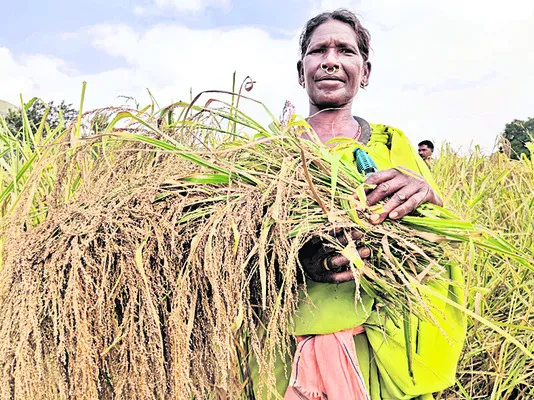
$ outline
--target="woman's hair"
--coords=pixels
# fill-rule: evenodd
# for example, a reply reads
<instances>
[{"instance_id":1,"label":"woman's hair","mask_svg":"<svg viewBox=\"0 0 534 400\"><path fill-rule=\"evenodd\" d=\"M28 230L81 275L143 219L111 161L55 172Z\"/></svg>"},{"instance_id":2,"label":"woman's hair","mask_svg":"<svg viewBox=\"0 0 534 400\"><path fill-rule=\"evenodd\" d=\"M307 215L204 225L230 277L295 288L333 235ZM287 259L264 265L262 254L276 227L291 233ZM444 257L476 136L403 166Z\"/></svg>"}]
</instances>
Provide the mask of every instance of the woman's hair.
<instances>
[{"instance_id":1,"label":"woman's hair","mask_svg":"<svg viewBox=\"0 0 534 400\"><path fill-rule=\"evenodd\" d=\"M300 59L302 60L305 54L313 33L318 26L329 20L336 20L350 25L356 34L359 51L360 51L365 62L369 59L370 47L370 34L368 30L364 28L356 15L350 11L345 9L339 9L332 12L324 12L314 17L307 22L300 36Z\"/></svg>"}]
</instances>

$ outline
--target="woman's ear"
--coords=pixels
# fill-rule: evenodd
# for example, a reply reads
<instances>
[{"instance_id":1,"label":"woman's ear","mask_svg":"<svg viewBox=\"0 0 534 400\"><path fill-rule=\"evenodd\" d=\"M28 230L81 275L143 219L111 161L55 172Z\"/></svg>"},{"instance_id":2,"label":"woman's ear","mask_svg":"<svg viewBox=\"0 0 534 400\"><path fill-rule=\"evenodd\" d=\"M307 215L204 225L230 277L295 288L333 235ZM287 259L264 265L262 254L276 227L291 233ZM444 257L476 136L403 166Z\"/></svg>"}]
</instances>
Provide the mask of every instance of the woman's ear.
<instances>
[{"instance_id":1,"label":"woman's ear","mask_svg":"<svg viewBox=\"0 0 534 400\"><path fill-rule=\"evenodd\" d=\"M365 63L364 72L364 78L363 76L364 81L368 84L370 75L371 74L372 66L370 61L366 61Z\"/></svg>"},{"instance_id":2,"label":"woman's ear","mask_svg":"<svg viewBox=\"0 0 534 400\"><path fill-rule=\"evenodd\" d=\"M304 82L305 81L304 76L302 64L302 60L299 60L297 63L298 78L298 82L301 87Z\"/></svg>"}]
</instances>

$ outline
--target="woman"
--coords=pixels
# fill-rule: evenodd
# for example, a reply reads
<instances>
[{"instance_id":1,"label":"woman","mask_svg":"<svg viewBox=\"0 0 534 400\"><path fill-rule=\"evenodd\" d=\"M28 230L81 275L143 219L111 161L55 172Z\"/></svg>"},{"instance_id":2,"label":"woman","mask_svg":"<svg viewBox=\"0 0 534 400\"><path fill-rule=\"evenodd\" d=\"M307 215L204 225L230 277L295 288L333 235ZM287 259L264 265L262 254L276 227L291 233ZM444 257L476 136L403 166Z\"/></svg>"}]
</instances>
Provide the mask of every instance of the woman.
<instances>
[{"instance_id":1,"label":"woman","mask_svg":"<svg viewBox=\"0 0 534 400\"><path fill-rule=\"evenodd\" d=\"M277 390L288 399L326 399L330 400L353 399L430 399L433 393L454 384L456 367L465 334L465 320L455 308L435 302L440 329L430 323L411 318L413 350L413 359L408 362L403 328L398 328L390 321L385 323L373 308L373 300L361 292L361 301L354 305L355 284L348 259L338 253L333 253L318 240L310 240L300 251L300 262L307 276L307 298L301 302L296 316L294 333L298 337L299 345L292 364L292 371L284 370L280 361L277 365ZM322 13L307 22L300 39L300 59L297 64L299 84L306 90L309 98L310 111L309 123L324 144L334 137L352 138L364 144L381 157L376 159L380 171L369 177L366 182L377 186L366 195L369 206L384 200L383 212L371 215L371 223L379 224L387 218L398 219L412 212L422 203L442 204L427 167L400 131L383 125L368 125L363 119L353 117L352 106L358 91L368 86L371 69L369 58L370 35L354 14L346 10L338 10L331 13ZM452 286L432 288L460 303L463 297L461 290ZM452 280L462 282L461 272L451 267L449 273ZM369 250L360 246L359 253L362 258L369 257ZM358 232L351 232L352 239L358 241L363 235ZM346 241L344 232L337 232L340 241Z\"/></svg>"}]
</instances>

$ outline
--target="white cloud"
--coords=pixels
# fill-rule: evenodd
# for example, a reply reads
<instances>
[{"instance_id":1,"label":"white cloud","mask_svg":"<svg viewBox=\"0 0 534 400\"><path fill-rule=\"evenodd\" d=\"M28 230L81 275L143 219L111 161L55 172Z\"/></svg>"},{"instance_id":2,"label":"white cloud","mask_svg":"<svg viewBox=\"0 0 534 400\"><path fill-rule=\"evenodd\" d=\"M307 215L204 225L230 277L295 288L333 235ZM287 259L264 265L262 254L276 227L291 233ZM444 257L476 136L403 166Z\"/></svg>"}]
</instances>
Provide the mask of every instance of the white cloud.
<instances>
[{"instance_id":1,"label":"white cloud","mask_svg":"<svg viewBox=\"0 0 534 400\"><path fill-rule=\"evenodd\" d=\"M136 15L141 15L145 14L146 10L147 9L141 6L135 6L133 10L133 13Z\"/></svg>"},{"instance_id":2,"label":"white cloud","mask_svg":"<svg viewBox=\"0 0 534 400\"><path fill-rule=\"evenodd\" d=\"M117 103L117 95L132 96L142 102L148 102L147 87L161 104L189 99L190 87L194 94L204 90L216 89L231 90L233 72L237 70L239 83L249 74L256 82L253 91L247 94L266 102L275 114L279 114L286 99L295 97L295 91L299 91L296 74L296 40L274 39L261 29L247 28L227 30L194 30L178 25L159 25L142 32L125 25L99 25L90 28L88 32L94 47L110 55L121 59L126 63L126 67L95 74L83 74L67 69L68 65L54 57L39 55L39 60L25 56L16 58L7 48L0 51L0 87L4 89L0 95L5 100L16 101L20 92L28 96L41 96L47 99L65 99L77 105L82 81L88 81L86 100L87 107L99 107ZM260 107L255 106L253 112L260 115Z\"/></svg>"},{"instance_id":3,"label":"white cloud","mask_svg":"<svg viewBox=\"0 0 534 400\"><path fill-rule=\"evenodd\" d=\"M40 54L26 55L17 57L6 48L0 48L0 95L3 99L19 105L19 94L23 95L25 102L35 96L47 101L59 101L63 99L75 104L79 104L82 82L88 80L87 103L88 107L100 107L113 103L118 95L132 91L141 94L144 86L134 84L139 78L134 71L127 69L118 69L97 74L84 75L78 72L62 60L48 55ZM126 85L129 80L132 84Z\"/></svg>"},{"instance_id":4,"label":"white cloud","mask_svg":"<svg viewBox=\"0 0 534 400\"><path fill-rule=\"evenodd\" d=\"M171 8L176 10L180 12L189 12L198 13L202 11L206 8L210 6L225 9L229 9L231 5L230 0L152 0L155 6L160 8L167 9Z\"/></svg>"},{"instance_id":5,"label":"white cloud","mask_svg":"<svg viewBox=\"0 0 534 400\"><path fill-rule=\"evenodd\" d=\"M75 40L79 38L79 32L64 32L59 35L60 39L66 41Z\"/></svg>"},{"instance_id":6,"label":"white cloud","mask_svg":"<svg viewBox=\"0 0 534 400\"><path fill-rule=\"evenodd\" d=\"M429 138L438 142L449 141L456 146L467 146L471 143L482 144L488 151L493 147L495 135L503 130L505 124L515 118L534 117L534 80L530 71L534 70L534 55L529 51L531 39L534 35L534 3L521 0L509 0L505 3L483 0L459 0L437 1L415 0L394 1L388 0L362 0L354 1L321 0L318 10L333 10L340 7L348 8L362 16L363 24L371 31L373 52L373 71L368 92L359 107L362 115L399 126L416 141Z\"/></svg>"},{"instance_id":7,"label":"white cloud","mask_svg":"<svg viewBox=\"0 0 534 400\"><path fill-rule=\"evenodd\" d=\"M193 30L179 25L159 25L139 34L126 25L102 25L93 27L90 31L94 46L111 55L124 59L129 66L129 70L138 77L137 83L145 85L163 101L176 100L183 100L192 86L194 93L210 89L231 89L232 73L237 70L241 80L249 74L257 82L252 95L279 108L297 85L295 63L294 40L279 40L271 38L268 34L261 30L253 28L245 28L229 30ZM134 88L136 83L128 81L122 86L126 89L131 85L127 94L137 95Z\"/></svg>"},{"instance_id":8,"label":"white cloud","mask_svg":"<svg viewBox=\"0 0 534 400\"><path fill-rule=\"evenodd\" d=\"M477 143L489 150L493 147L495 136L514 118L534 117L534 55L530 50L530 38L534 37L534 25L529 21L534 13L534 3L509 0L506 6L497 10L478 0L465 1L431 2L420 0L406 0L401 3L383 0L361 0L355 10L361 14L372 35L373 69L369 88L360 94L353 112L373 122L389 123L402 129L416 142L428 138L438 142L449 141L456 147ZM92 107L116 104L118 94L136 97L141 103L148 102L147 87L161 104L188 99L190 87L194 94L206 89L230 89L233 70L237 71L239 80L249 74L257 83L250 95L265 102L274 113L278 114L286 99L293 101L301 115L307 113L307 100L304 92L297 84L295 64L298 44L297 31L292 39L274 39L262 30L254 28L195 30L174 24L152 26L148 31L125 25L98 25L88 30L92 45L100 51L120 59L124 67L93 74L80 74L62 60L46 55L20 56L0 47L0 97L18 104L18 93L77 103L82 80L88 81L87 106ZM333 0L323 0L322 8L336 9L339 3Z\"/></svg>"},{"instance_id":9,"label":"white cloud","mask_svg":"<svg viewBox=\"0 0 534 400\"><path fill-rule=\"evenodd\" d=\"M118 57L123 57L132 61L138 56L137 53L141 50L138 46L140 35L135 32L134 29L126 25L96 25L88 29L88 33L92 41L93 46L103 50L110 55Z\"/></svg>"}]
</instances>

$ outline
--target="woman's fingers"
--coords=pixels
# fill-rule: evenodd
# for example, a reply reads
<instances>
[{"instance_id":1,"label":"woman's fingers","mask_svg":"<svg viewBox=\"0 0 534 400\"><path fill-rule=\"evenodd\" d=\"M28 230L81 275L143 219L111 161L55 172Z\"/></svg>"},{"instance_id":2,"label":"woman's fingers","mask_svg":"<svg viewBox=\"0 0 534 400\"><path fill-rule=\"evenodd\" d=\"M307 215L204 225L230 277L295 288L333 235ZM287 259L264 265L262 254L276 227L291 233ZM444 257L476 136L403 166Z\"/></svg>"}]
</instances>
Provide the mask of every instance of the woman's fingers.
<instances>
[{"instance_id":1,"label":"woman's fingers","mask_svg":"<svg viewBox=\"0 0 534 400\"><path fill-rule=\"evenodd\" d=\"M305 275L313 281L327 283L338 283L354 279L350 270L350 261L340 253L335 250L330 241L320 237L313 237L303 245L299 252L299 261L303 268ZM357 230L335 229L330 232L337 240L341 246L347 246L350 241L357 244L362 238L364 234ZM358 251L361 258L368 258L371 253L369 249L361 246Z\"/></svg>"},{"instance_id":2,"label":"woman's fingers","mask_svg":"<svg viewBox=\"0 0 534 400\"><path fill-rule=\"evenodd\" d=\"M362 247L357 249L358 252L360 257L363 259L370 257L371 253L370 249L366 247Z\"/></svg>"},{"instance_id":3,"label":"woman's fingers","mask_svg":"<svg viewBox=\"0 0 534 400\"><path fill-rule=\"evenodd\" d=\"M351 236L352 240L359 240L363 238L363 233L357 230L351 230Z\"/></svg>"},{"instance_id":4,"label":"woman's fingers","mask_svg":"<svg viewBox=\"0 0 534 400\"><path fill-rule=\"evenodd\" d=\"M339 243L345 246L347 245L349 241L348 239L349 235L352 240L352 241L356 241L360 240L363 236L363 235L364 234L357 230L349 230L351 231L339 230L335 236Z\"/></svg>"},{"instance_id":5,"label":"woman's fingers","mask_svg":"<svg viewBox=\"0 0 534 400\"><path fill-rule=\"evenodd\" d=\"M344 256L338 253L337 253L332 256L327 258L326 257L325 267L329 270L336 271L340 271L348 268L350 261Z\"/></svg>"},{"instance_id":6,"label":"woman's fingers","mask_svg":"<svg viewBox=\"0 0 534 400\"><path fill-rule=\"evenodd\" d=\"M412 211L416 209L420 205L427 201L429 201L429 197L431 197L431 194L429 190L420 190L408 199L404 204L400 205L394 209L389 213L389 217L393 219L399 219L407 215Z\"/></svg>"},{"instance_id":7,"label":"woman's fingers","mask_svg":"<svg viewBox=\"0 0 534 400\"><path fill-rule=\"evenodd\" d=\"M398 175L399 171L395 169L392 169L394 168L386 170L377 172L368 177L364 182L370 185L378 185L382 183L390 180L394 178ZM368 189L371 190L373 189Z\"/></svg>"},{"instance_id":8,"label":"woman's fingers","mask_svg":"<svg viewBox=\"0 0 534 400\"><path fill-rule=\"evenodd\" d=\"M388 216L393 219L401 218L401 217L414 210L420 204L416 204L414 198L419 192L419 188L412 185L408 185L392 195L389 199L383 206L383 213L375 213L370 216L370 222L374 224L378 224L384 221ZM394 214L399 207L407 211L401 216Z\"/></svg>"},{"instance_id":9,"label":"woman's fingers","mask_svg":"<svg viewBox=\"0 0 534 400\"><path fill-rule=\"evenodd\" d=\"M346 257L339 253L336 253L330 257L326 258L326 267L329 269L340 271L338 270L349 268L350 261ZM366 247L358 248L358 253L360 258L364 259L370 257L370 249Z\"/></svg>"},{"instance_id":10,"label":"woman's fingers","mask_svg":"<svg viewBox=\"0 0 534 400\"><path fill-rule=\"evenodd\" d=\"M342 272L336 273L332 273L325 276L326 281L325 279L324 283L329 283L334 284L347 282L353 280L354 280L354 274L352 270L348 270Z\"/></svg>"},{"instance_id":11,"label":"woman's fingers","mask_svg":"<svg viewBox=\"0 0 534 400\"><path fill-rule=\"evenodd\" d=\"M324 260L325 272L321 278L321 282L330 283L340 283L352 280L355 278L350 267L350 261L344 256L338 253ZM370 248L363 247L358 249L358 253L362 259L368 258L370 255Z\"/></svg>"},{"instance_id":12,"label":"woman's fingers","mask_svg":"<svg viewBox=\"0 0 534 400\"><path fill-rule=\"evenodd\" d=\"M381 175L377 178L374 177L380 173L374 174L366 180L367 184L377 185L375 189L368 189L367 198L367 203L370 207L399 190L407 184L407 180L396 170L388 170L383 172L388 174Z\"/></svg>"}]
</instances>

